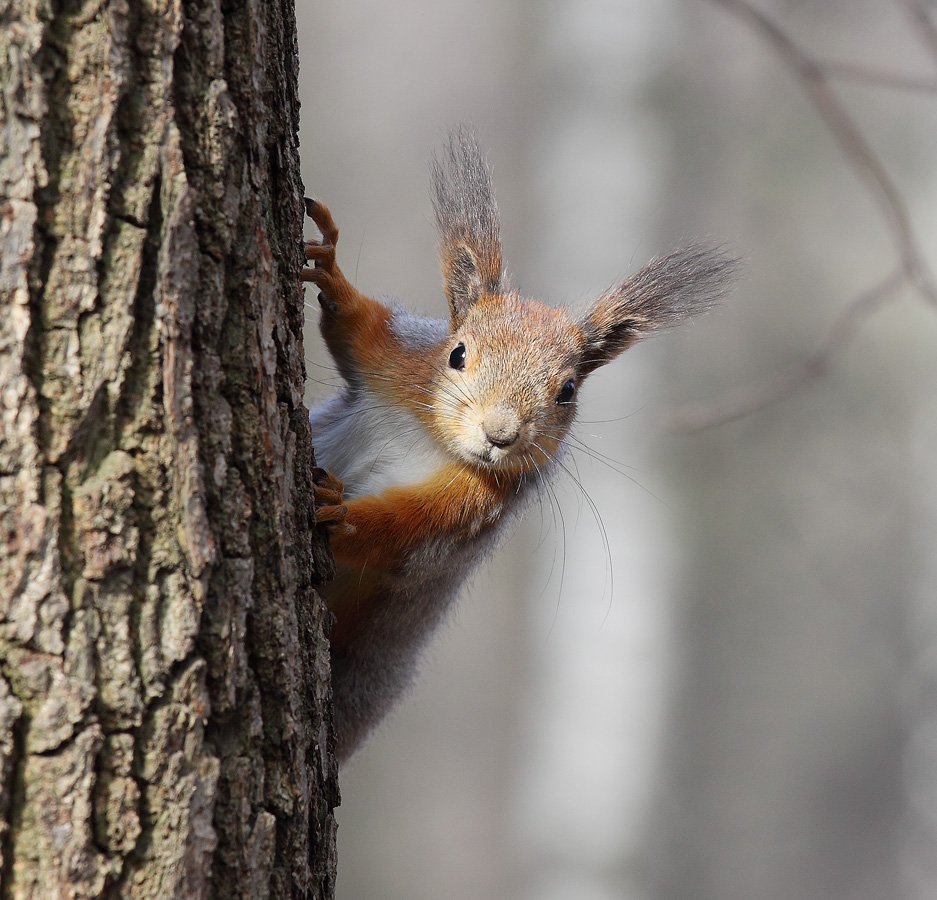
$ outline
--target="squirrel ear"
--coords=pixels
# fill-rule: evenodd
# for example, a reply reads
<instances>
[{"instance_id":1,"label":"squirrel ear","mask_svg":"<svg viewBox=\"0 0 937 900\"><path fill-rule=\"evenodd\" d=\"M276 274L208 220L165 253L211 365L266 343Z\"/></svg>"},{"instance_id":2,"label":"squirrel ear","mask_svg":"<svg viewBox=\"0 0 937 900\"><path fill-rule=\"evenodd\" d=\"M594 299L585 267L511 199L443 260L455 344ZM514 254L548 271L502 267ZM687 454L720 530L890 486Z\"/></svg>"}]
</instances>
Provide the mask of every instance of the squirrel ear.
<instances>
[{"instance_id":1,"label":"squirrel ear","mask_svg":"<svg viewBox=\"0 0 937 900\"><path fill-rule=\"evenodd\" d=\"M468 127L461 126L450 133L444 153L435 160L432 170L433 202L440 239L440 250L445 287L454 327L462 320L470 307L483 293L500 293L504 291L499 217L494 198L489 171L474 135Z\"/></svg>"},{"instance_id":2,"label":"squirrel ear","mask_svg":"<svg viewBox=\"0 0 937 900\"><path fill-rule=\"evenodd\" d=\"M446 294L450 309L451 318L454 325L462 320L470 307L479 299L483 292L483 285L478 258L466 242L458 241L441 245L441 260Z\"/></svg>"},{"instance_id":3,"label":"squirrel ear","mask_svg":"<svg viewBox=\"0 0 937 900\"><path fill-rule=\"evenodd\" d=\"M694 245L653 261L630 278L610 289L598 298L579 321L585 340L578 372L583 377L611 360L652 331L673 326L711 309L724 293L736 268L736 261L716 248Z\"/></svg>"}]
</instances>

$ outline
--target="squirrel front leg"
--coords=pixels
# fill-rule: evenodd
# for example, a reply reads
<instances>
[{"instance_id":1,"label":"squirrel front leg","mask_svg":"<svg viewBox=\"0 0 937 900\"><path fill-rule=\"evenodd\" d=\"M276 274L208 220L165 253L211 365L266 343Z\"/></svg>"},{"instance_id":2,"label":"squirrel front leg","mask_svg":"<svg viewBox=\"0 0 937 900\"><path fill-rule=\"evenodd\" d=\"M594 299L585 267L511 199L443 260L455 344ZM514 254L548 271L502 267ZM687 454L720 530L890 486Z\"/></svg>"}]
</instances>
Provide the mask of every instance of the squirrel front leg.
<instances>
[{"instance_id":1,"label":"squirrel front leg","mask_svg":"<svg viewBox=\"0 0 937 900\"><path fill-rule=\"evenodd\" d=\"M344 499L344 485L335 475L320 467L316 467L312 469L313 479L313 490L316 524L323 526L332 534L348 534L353 533L353 528L346 523L347 509Z\"/></svg>"},{"instance_id":2,"label":"squirrel front leg","mask_svg":"<svg viewBox=\"0 0 937 900\"><path fill-rule=\"evenodd\" d=\"M446 540L462 547L499 519L509 488L505 482L496 482L485 475L454 463L442 468L426 481L413 485L389 488L380 494L346 500L348 528L331 534L331 548L336 561L349 577L347 592L340 587L326 596L336 620L330 640L334 649L342 649L354 641L369 616L371 602L380 602L382 578L400 576L413 550L441 541L435 552L443 555Z\"/></svg>"},{"instance_id":3,"label":"squirrel front leg","mask_svg":"<svg viewBox=\"0 0 937 900\"><path fill-rule=\"evenodd\" d=\"M380 382L386 377L383 369L395 342L389 326L392 312L386 305L361 293L349 282L336 262L336 249L339 231L328 208L319 201L305 198L305 209L322 234L322 241L310 240L305 241L305 257L314 265L303 269L302 280L316 284L321 290L318 297L322 310L321 332L331 354L343 377L353 385L364 379L374 382L371 387L380 390Z\"/></svg>"},{"instance_id":4,"label":"squirrel front leg","mask_svg":"<svg viewBox=\"0 0 937 900\"><path fill-rule=\"evenodd\" d=\"M393 572L402 564L411 549L430 538L451 536L466 539L495 517L507 488L484 475L455 462L441 468L425 481L412 485L391 487L381 492L344 501L347 509L346 520L353 530L332 536L332 547L336 560L358 569Z\"/></svg>"}]
</instances>

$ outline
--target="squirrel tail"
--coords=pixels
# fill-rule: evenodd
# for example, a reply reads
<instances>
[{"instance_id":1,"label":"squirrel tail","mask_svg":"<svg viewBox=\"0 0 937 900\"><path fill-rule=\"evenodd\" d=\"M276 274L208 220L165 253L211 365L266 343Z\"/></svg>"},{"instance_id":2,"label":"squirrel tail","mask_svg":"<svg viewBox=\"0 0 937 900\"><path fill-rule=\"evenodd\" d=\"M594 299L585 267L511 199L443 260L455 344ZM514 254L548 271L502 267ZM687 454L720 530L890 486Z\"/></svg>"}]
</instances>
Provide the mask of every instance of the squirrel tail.
<instances>
[{"instance_id":1,"label":"squirrel tail","mask_svg":"<svg viewBox=\"0 0 937 900\"><path fill-rule=\"evenodd\" d=\"M500 233L500 222L493 192L490 173L473 131L463 124L450 132L442 154L436 157L432 167L433 202L440 239L440 251L443 274L453 322L457 324L464 316L467 310L481 295L503 293L505 288Z\"/></svg>"}]
</instances>

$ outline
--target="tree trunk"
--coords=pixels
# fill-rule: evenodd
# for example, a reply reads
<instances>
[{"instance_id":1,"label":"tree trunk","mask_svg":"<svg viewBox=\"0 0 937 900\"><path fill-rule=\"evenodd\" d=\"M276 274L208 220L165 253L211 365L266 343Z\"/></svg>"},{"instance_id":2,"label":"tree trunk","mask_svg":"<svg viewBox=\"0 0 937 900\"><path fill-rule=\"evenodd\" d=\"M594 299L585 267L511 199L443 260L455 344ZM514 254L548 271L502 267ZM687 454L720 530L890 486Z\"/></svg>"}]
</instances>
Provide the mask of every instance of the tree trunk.
<instances>
[{"instance_id":1,"label":"tree trunk","mask_svg":"<svg viewBox=\"0 0 937 900\"><path fill-rule=\"evenodd\" d=\"M324 608L312 588L330 572L327 550L314 529L309 424L302 400L301 186L298 171L295 25L291 0L139 0L0 0L0 575L0 897L331 897L333 888L336 779L330 745L329 677Z\"/></svg>"}]
</instances>

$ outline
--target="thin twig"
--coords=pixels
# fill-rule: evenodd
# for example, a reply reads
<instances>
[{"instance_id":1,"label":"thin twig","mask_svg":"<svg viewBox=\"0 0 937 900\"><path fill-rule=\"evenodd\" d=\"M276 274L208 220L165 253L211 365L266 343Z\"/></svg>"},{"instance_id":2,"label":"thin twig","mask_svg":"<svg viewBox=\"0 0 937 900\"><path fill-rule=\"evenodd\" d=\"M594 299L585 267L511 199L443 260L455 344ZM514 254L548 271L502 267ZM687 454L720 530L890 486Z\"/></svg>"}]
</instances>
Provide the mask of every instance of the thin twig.
<instances>
[{"instance_id":1,"label":"thin twig","mask_svg":"<svg viewBox=\"0 0 937 900\"><path fill-rule=\"evenodd\" d=\"M768 385L742 390L723 402L707 407L689 407L671 416L672 427L681 430L696 430L724 423L759 410L781 399L824 372L831 358L851 337L860 323L903 285L911 285L930 303L937 306L937 286L923 255L905 202L889 173L832 89L829 81L834 77L859 79L890 87L935 92L935 82L875 70L859 65L818 61L801 48L773 19L746 0L708 0L736 15L767 40L795 73L847 161L875 199L883 214L898 257L898 264L885 278L847 304L815 353L784 377ZM924 0L900 0L920 27L920 33L937 58L937 26Z\"/></svg>"},{"instance_id":2,"label":"thin twig","mask_svg":"<svg viewBox=\"0 0 937 900\"><path fill-rule=\"evenodd\" d=\"M908 75L901 73L879 70L859 64L847 62L825 62L823 67L829 77L844 80L858 81L891 89L922 93L937 94L937 78L920 76Z\"/></svg>"},{"instance_id":3,"label":"thin twig","mask_svg":"<svg viewBox=\"0 0 937 900\"><path fill-rule=\"evenodd\" d=\"M937 64L937 25L928 4L922 0L900 0L910 18L913 24L917 26L917 33L927 47Z\"/></svg>"},{"instance_id":4,"label":"thin twig","mask_svg":"<svg viewBox=\"0 0 937 900\"><path fill-rule=\"evenodd\" d=\"M906 281L906 275L900 268L896 268L878 284L854 298L840 313L828 331L823 341L813 354L781 378L769 384L741 389L718 404L689 406L672 413L668 426L675 431L695 431L730 422L765 408L785 398L811 380L824 374L836 353L846 345L862 322L895 294Z\"/></svg>"},{"instance_id":5,"label":"thin twig","mask_svg":"<svg viewBox=\"0 0 937 900\"><path fill-rule=\"evenodd\" d=\"M808 55L772 19L745 0L709 0L745 20L766 38L796 72L815 107L852 167L874 195L890 225L891 234L909 280L933 303L937 306L937 288L924 261L911 225L910 217L901 195L889 174L830 87L824 66Z\"/></svg>"}]
</instances>

